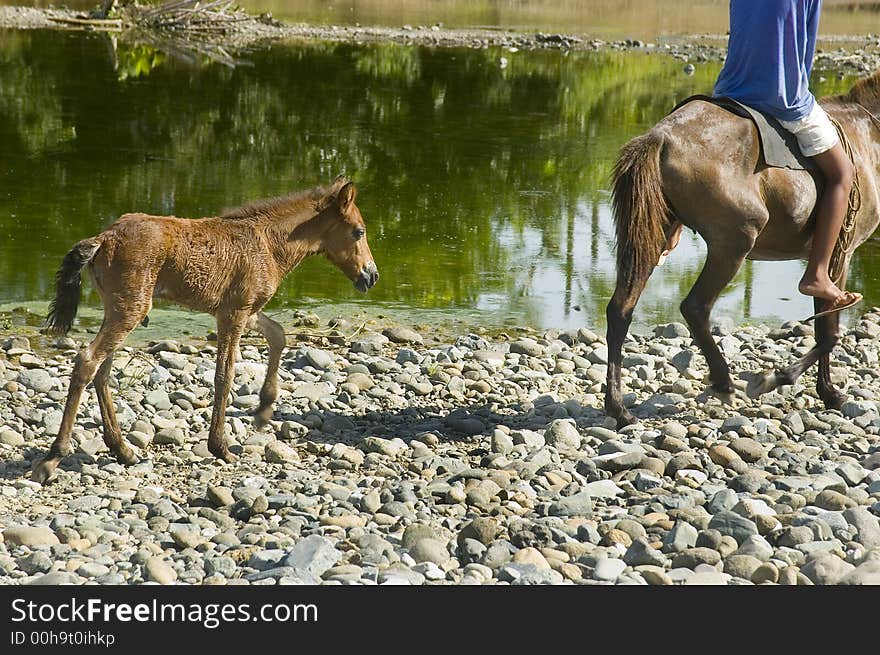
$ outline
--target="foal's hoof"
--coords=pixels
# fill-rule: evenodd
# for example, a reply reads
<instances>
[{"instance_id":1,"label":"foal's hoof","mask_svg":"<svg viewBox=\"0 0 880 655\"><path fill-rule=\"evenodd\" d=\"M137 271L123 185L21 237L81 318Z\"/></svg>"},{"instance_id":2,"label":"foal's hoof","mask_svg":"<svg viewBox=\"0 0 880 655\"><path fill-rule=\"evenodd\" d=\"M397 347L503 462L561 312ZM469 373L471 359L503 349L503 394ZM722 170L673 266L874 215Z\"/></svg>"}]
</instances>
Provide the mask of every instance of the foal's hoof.
<instances>
[{"instance_id":1,"label":"foal's hoof","mask_svg":"<svg viewBox=\"0 0 880 655\"><path fill-rule=\"evenodd\" d=\"M35 483L44 484L51 481L55 474L56 469L62 458L45 458L35 463L32 469L31 478Z\"/></svg>"},{"instance_id":2,"label":"foal's hoof","mask_svg":"<svg viewBox=\"0 0 880 655\"><path fill-rule=\"evenodd\" d=\"M748 383L746 390L747 396L751 399L756 399L762 395L779 387L775 373L767 372L758 374L754 375Z\"/></svg>"},{"instance_id":3,"label":"foal's hoof","mask_svg":"<svg viewBox=\"0 0 880 655\"><path fill-rule=\"evenodd\" d=\"M253 424L256 430L260 430L268 425L273 415L273 411L271 407L266 407L268 408L256 410L253 415Z\"/></svg>"},{"instance_id":4,"label":"foal's hoof","mask_svg":"<svg viewBox=\"0 0 880 655\"><path fill-rule=\"evenodd\" d=\"M217 458L229 464L232 464L236 462L238 458L226 448L221 449L213 450L209 447L209 451Z\"/></svg>"},{"instance_id":5,"label":"foal's hoof","mask_svg":"<svg viewBox=\"0 0 880 655\"><path fill-rule=\"evenodd\" d=\"M823 392L822 390L819 390L819 395L826 408L830 410L840 410L848 398L848 395L839 391L835 390Z\"/></svg>"}]
</instances>

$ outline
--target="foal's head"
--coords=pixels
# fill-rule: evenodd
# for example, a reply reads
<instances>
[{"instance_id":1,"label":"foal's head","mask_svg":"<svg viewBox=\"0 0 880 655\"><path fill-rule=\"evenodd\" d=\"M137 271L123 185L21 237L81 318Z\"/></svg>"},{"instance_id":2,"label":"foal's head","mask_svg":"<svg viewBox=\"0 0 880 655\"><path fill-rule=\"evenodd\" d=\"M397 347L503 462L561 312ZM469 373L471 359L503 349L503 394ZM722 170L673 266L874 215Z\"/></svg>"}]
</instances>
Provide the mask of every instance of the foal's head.
<instances>
[{"instance_id":1,"label":"foal's head","mask_svg":"<svg viewBox=\"0 0 880 655\"><path fill-rule=\"evenodd\" d=\"M368 244L364 222L355 200L357 192L353 183L349 182L343 185L322 211L329 220L329 228L324 231L320 250L351 280L359 291L365 292L375 284L379 277L379 273Z\"/></svg>"}]
</instances>

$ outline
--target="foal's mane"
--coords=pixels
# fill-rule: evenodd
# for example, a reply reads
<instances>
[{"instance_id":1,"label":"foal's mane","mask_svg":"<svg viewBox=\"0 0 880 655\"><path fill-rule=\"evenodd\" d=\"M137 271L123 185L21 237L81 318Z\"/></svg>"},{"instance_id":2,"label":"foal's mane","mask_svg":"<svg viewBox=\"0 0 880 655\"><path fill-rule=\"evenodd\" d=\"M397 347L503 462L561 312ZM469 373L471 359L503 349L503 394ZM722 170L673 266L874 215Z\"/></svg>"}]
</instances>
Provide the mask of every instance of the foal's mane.
<instances>
[{"instance_id":1,"label":"foal's mane","mask_svg":"<svg viewBox=\"0 0 880 655\"><path fill-rule=\"evenodd\" d=\"M237 208L224 211L220 218L232 220L261 219L272 219L306 211L320 211L333 194L333 190L320 186L315 188L286 196L277 197L259 200Z\"/></svg>"}]
</instances>

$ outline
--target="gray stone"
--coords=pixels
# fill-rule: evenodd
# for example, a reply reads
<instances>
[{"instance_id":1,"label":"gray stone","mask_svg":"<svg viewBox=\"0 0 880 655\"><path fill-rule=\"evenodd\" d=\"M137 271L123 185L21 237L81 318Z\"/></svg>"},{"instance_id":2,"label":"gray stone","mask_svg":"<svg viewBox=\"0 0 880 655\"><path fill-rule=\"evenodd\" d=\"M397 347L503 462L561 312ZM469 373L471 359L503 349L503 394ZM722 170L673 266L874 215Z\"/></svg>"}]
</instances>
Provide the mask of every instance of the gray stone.
<instances>
[{"instance_id":1,"label":"gray stone","mask_svg":"<svg viewBox=\"0 0 880 655\"><path fill-rule=\"evenodd\" d=\"M754 522L731 511L727 510L722 510L714 515L709 523L709 528L717 529L721 534L730 536L740 544L749 536L758 534L757 526Z\"/></svg>"},{"instance_id":2,"label":"gray stone","mask_svg":"<svg viewBox=\"0 0 880 655\"><path fill-rule=\"evenodd\" d=\"M800 570L807 578L815 584L820 585L836 584L849 573L855 569L855 567L836 556L829 553L818 553L809 560Z\"/></svg>"},{"instance_id":3,"label":"gray stone","mask_svg":"<svg viewBox=\"0 0 880 655\"><path fill-rule=\"evenodd\" d=\"M49 546L60 543L58 538L50 528L46 527L26 526L6 528L3 532L3 539L7 547L24 546L32 547L37 546Z\"/></svg>"},{"instance_id":4,"label":"gray stone","mask_svg":"<svg viewBox=\"0 0 880 655\"><path fill-rule=\"evenodd\" d=\"M177 580L177 574L169 563L157 557L151 557L144 563L145 579L149 581L153 581L163 585L172 584Z\"/></svg>"},{"instance_id":5,"label":"gray stone","mask_svg":"<svg viewBox=\"0 0 880 655\"><path fill-rule=\"evenodd\" d=\"M667 553L675 553L683 551L696 545L698 536L698 532L696 528L687 522L679 520L675 524L671 530L664 536L663 543L663 551Z\"/></svg>"},{"instance_id":6,"label":"gray stone","mask_svg":"<svg viewBox=\"0 0 880 655\"><path fill-rule=\"evenodd\" d=\"M570 496L564 497L551 504L549 511L551 515L558 516L570 516L591 517L593 502L589 493L585 492L580 492Z\"/></svg>"},{"instance_id":7,"label":"gray stone","mask_svg":"<svg viewBox=\"0 0 880 655\"><path fill-rule=\"evenodd\" d=\"M309 363L315 368L321 370L327 370L333 367L334 363L334 357L330 352L315 348L307 348L304 354Z\"/></svg>"},{"instance_id":8,"label":"gray stone","mask_svg":"<svg viewBox=\"0 0 880 655\"><path fill-rule=\"evenodd\" d=\"M28 369L20 372L16 378L18 382L27 388L39 393L48 393L54 386L55 382L50 374L46 371L42 369Z\"/></svg>"},{"instance_id":9,"label":"gray stone","mask_svg":"<svg viewBox=\"0 0 880 655\"><path fill-rule=\"evenodd\" d=\"M751 580L753 575L762 564L762 561L750 555L734 554L724 560L724 572L736 577Z\"/></svg>"},{"instance_id":10,"label":"gray stone","mask_svg":"<svg viewBox=\"0 0 880 655\"><path fill-rule=\"evenodd\" d=\"M856 507L844 510L843 516L848 523L857 529L856 540L868 549L880 546L880 520L863 507Z\"/></svg>"},{"instance_id":11,"label":"gray stone","mask_svg":"<svg viewBox=\"0 0 880 655\"><path fill-rule=\"evenodd\" d=\"M646 539L640 537L634 540L623 556L623 561L628 565L634 567L644 565L664 566L667 558L659 551L651 547L648 543Z\"/></svg>"},{"instance_id":12,"label":"gray stone","mask_svg":"<svg viewBox=\"0 0 880 655\"><path fill-rule=\"evenodd\" d=\"M577 429L575 421L571 419L558 419L551 422L547 430L544 435L547 445L553 446L560 450L576 450L580 449L582 439L580 434Z\"/></svg>"},{"instance_id":13,"label":"gray stone","mask_svg":"<svg viewBox=\"0 0 880 655\"><path fill-rule=\"evenodd\" d=\"M594 569L593 576L595 580L610 581L614 581L618 579L623 572L627 565L625 561L618 559L607 557L598 561Z\"/></svg>"},{"instance_id":14,"label":"gray stone","mask_svg":"<svg viewBox=\"0 0 880 655\"><path fill-rule=\"evenodd\" d=\"M423 344L423 339L421 335L415 331L409 328L401 326L393 326L383 330L382 334L392 342L399 344Z\"/></svg>"},{"instance_id":15,"label":"gray stone","mask_svg":"<svg viewBox=\"0 0 880 655\"><path fill-rule=\"evenodd\" d=\"M310 535L297 543L288 553L282 562L282 565L319 577L329 568L335 564L341 559L341 555L335 548L332 542L328 538L315 535Z\"/></svg>"}]
</instances>

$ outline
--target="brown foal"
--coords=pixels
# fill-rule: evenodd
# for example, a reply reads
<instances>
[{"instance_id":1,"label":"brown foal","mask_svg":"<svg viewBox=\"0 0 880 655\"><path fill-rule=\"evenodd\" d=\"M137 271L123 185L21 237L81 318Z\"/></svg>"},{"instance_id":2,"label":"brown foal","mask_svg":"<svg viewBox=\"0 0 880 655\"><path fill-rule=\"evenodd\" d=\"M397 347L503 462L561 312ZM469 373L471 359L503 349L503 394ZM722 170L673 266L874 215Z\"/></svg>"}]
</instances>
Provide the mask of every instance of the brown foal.
<instances>
[{"instance_id":1,"label":"brown foal","mask_svg":"<svg viewBox=\"0 0 880 655\"><path fill-rule=\"evenodd\" d=\"M264 425L272 416L272 406L278 394L277 373L286 338L282 326L260 311L275 293L284 276L309 256L322 253L365 293L380 277L366 238L363 217L355 204L356 188L340 175L328 189L319 187L293 196L262 201L210 218L192 219L127 213L101 234L78 242L67 254L57 275L57 294L50 307L47 325L52 334L66 334L73 323L79 300L82 270L88 267L104 306L104 320L94 340L77 354L60 429L46 457L35 464L31 478L42 483L49 479L62 459L71 452L71 433L84 389L93 380L99 402L106 445L123 464L134 464L138 459L123 439L116 419L108 382L115 351L133 328L147 318L154 298L162 298L215 316L217 323L217 356L214 386L214 404L208 439L208 450L223 461L235 461L224 440L225 412L240 337L246 328L257 329L269 343L268 369L255 415L257 425Z\"/></svg>"}]
</instances>

